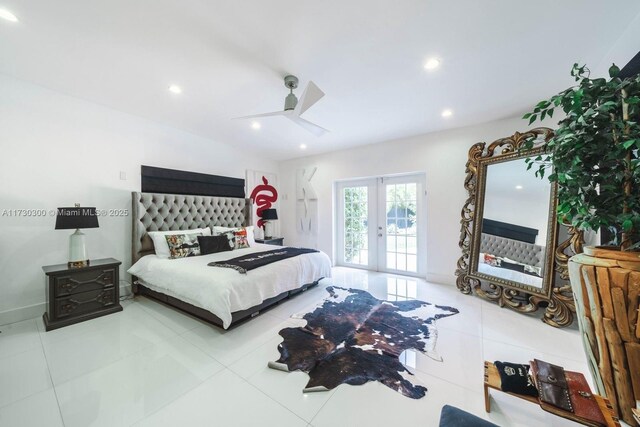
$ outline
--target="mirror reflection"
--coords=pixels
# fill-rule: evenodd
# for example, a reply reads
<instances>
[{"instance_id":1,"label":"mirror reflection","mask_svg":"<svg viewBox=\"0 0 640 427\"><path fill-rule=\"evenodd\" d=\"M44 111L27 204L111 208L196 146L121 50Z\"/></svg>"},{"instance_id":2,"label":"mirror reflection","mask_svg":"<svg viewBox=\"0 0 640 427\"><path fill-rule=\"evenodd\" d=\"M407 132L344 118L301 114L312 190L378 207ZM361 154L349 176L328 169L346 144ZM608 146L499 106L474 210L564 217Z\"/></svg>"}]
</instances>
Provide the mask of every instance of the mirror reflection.
<instances>
[{"instance_id":1,"label":"mirror reflection","mask_svg":"<svg viewBox=\"0 0 640 427\"><path fill-rule=\"evenodd\" d=\"M544 273L550 203L551 186L548 180L537 178L532 171L527 171L524 158L505 162L487 165L481 240L478 264L478 272L487 275L542 289Z\"/></svg>"}]
</instances>

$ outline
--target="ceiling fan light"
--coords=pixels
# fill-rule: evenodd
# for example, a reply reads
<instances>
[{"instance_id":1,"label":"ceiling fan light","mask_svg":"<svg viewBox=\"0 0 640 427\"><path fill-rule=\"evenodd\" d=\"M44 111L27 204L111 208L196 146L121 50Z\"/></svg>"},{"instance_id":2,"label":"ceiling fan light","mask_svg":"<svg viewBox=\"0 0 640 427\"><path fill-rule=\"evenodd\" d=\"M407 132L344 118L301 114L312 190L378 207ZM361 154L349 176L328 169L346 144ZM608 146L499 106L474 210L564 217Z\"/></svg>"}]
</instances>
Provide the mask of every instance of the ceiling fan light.
<instances>
[{"instance_id":1,"label":"ceiling fan light","mask_svg":"<svg viewBox=\"0 0 640 427\"><path fill-rule=\"evenodd\" d=\"M296 105L297 105L298 101L297 97L292 93L291 93L286 97L285 102L285 106L284 110L286 111L295 109Z\"/></svg>"}]
</instances>

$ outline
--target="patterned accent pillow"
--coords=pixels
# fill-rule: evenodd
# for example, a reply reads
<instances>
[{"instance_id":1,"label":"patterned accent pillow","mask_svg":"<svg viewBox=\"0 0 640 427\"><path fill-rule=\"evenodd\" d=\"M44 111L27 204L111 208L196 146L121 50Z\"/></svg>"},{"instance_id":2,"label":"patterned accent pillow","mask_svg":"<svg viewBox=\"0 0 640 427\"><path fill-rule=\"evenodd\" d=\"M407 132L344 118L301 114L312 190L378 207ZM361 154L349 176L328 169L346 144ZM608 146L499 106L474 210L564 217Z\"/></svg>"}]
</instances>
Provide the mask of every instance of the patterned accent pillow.
<instances>
[{"instance_id":1,"label":"patterned accent pillow","mask_svg":"<svg viewBox=\"0 0 640 427\"><path fill-rule=\"evenodd\" d=\"M222 236L226 236L228 240L230 249L232 250L235 249L236 238L234 232L235 231L228 231L220 234L218 235Z\"/></svg>"},{"instance_id":2,"label":"patterned accent pillow","mask_svg":"<svg viewBox=\"0 0 640 427\"><path fill-rule=\"evenodd\" d=\"M174 259L200 255L200 246L197 237L202 234L190 233L192 234L174 234L165 236L169 247L170 259Z\"/></svg>"},{"instance_id":3,"label":"patterned accent pillow","mask_svg":"<svg viewBox=\"0 0 640 427\"><path fill-rule=\"evenodd\" d=\"M484 263L492 266L499 267L500 267L501 263L500 259L494 255L485 253L484 256Z\"/></svg>"},{"instance_id":4,"label":"patterned accent pillow","mask_svg":"<svg viewBox=\"0 0 640 427\"><path fill-rule=\"evenodd\" d=\"M248 240L247 234L247 230L245 228L241 228L243 229L235 230L233 233L235 237L235 249L249 248L250 246Z\"/></svg>"}]
</instances>

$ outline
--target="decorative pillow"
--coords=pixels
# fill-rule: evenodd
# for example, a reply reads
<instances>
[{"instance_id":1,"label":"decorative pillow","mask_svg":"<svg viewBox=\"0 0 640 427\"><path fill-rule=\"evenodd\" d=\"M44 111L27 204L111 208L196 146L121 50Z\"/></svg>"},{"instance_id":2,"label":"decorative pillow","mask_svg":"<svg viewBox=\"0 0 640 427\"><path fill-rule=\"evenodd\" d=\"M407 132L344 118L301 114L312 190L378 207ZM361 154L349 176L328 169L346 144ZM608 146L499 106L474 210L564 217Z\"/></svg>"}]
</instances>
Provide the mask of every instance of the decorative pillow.
<instances>
[{"instance_id":1,"label":"decorative pillow","mask_svg":"<svg viewBox=\"0 0 640 427\"><path fill-rule=\"evenodd\" d=\"M485 253L484 256L484 263L485 263L492 266L499 267L500 267L501 264L500 259L495 256L494 255Z\"/></svg>"},{"instance_id":2,"label":"decorative pillow","mask_svg":"<svg viewBox=\"0 0 640 427\"><path fill-rule=\"evenodd\" d=\"M221 234L218 236L224 236L227 240L228 243L232 250L235 249L235 245L236 239L235 235L233 231L229 231Z\"/></svg>"},{"instance_id":3,"label":"decorative pillow","mask_svg":"<svg viewBox=\"0 0 640 427\"><path fill-rule=\"evenodd\" d=\"M233 248L232 242L224 235L219 235L217 236L198 236L198 242L200 246L200 250L202 255L207 255L209 254L227 251L231 251Z\"/></svg>"},{"instance_id":4,"label":"decorative pillow","mask_svg":"<svg viewBox=\"0 0 640 427\"><path fill-rule=\"evenodd\" d=\"M243 229L237 230L233 232L235 237L235 249L239 249L248 248L250 247L249 244L247 236L247 231L244 227Z\"/></svg>"},{"instance_id":5,"label":"decorative pillow","mask_svg":"<svg viewBox=\"0 0 640 427\"><path fill-rule=\"evenodd\" d=\"M522 265L517 263L513 263L506 261L502 259L500 262L499 266L502 268L523 273L525 272L524 265Z\"/></svg>"},{"instance_id":6,"label":"decorative pillow","mask_svg":"<svg viewBox=\"0 0 640 427\"><path fill-rule=\"evenodd\" d=\"M191 234L174 234L165 236L169 249L171 259L181 258L200 255L200 246L198 242L198 238L199 234L189 233Z\"/></svg>"},{"instance_id":7,"label":"decorative pillow","mask_svg":"<svg viewBox=\"0 0 640 427\"><path fill-rule=\"evenodd\" d=\"M540 277L542 277L542 268L540 267L529 265L524 265L524 270L526 273L530 273L536 275Z\"/></svg>"},{"instance_id":8,"label":"decorative pillow","mask_svg":"<svg viewBox=\"0 0 640 427\"><path fill-rule=\"evenodd\" d=\"M170 258L171 256L168 244L165 236L172 235L187 234L206 235L211 235L211 230L208 226L204 228L188 230L153 231L148 233L153 242L156 255L161 258Z\"/></svg>"},{"instance_id":9,"label":"decorative pillow","mask_svg":"<svg viewBox=\"0 0 640 427\"><path fill-rule=\"evenodd\" d=\"M246 235L249 246L253 246L257 243L255 241L254 230L254 226L249 226L242 228L232 228L228 227L214 226L213 229L213 234L216 235L226 233L226 232L242 230L242 229L246 230Z\"/></svg>"}]
</instances>

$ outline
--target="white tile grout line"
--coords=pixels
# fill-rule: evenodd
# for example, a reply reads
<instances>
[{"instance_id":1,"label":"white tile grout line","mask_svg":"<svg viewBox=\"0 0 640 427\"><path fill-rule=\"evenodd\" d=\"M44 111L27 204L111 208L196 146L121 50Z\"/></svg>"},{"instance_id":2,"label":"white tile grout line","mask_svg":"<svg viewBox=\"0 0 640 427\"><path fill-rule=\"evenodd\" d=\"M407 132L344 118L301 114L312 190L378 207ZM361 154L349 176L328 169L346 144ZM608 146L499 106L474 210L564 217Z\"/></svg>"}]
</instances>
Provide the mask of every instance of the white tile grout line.
<instances>
[{"instance_id":1,"label":"white tile grout line","mask_svg":"<svg viewBox=\"0 0 640 427\"><path fill-rule=\"evenodd\" d=\"M178 335L182 337L191 344L215 360L226 368L258 349L267 343L276 336L267 338L263 341L261 340L256 347L246 351L246 353L239 354L234 361L228 365L217 359L207 351L207 349L200 346L190 341L182 335L189 333L197 328L193 328ZM257 317L268 316L280 321L274 328L280 325L285 322L278 317L274 315L270 315L267 313L262 313ZM265 330L264 333L265 336L268 330ZM211 325L211 327L218 328L214 325ZM207 326L206 324L201 326ZM254 319L250 319L250 321ZM237 325L240 327L241 325ZM232 372L234 371L230 369Z\"/></svg>"},{"instance_id":2,"label":"white tile grout line","mask_svg":"<svg viewBox=\"0 0 640 427\"><path fill-rule=\"evenodd\" d=\"M145 306L134 299L133 299L131 304L135 303L145 312L151 316L165 326L175 332L179 335L182 335L187 332L195 329L205 324L204 321L194 317L186 313L180 311L176 311L176 313L183 315L195 322L200 322L203 324L197 324L190 328L183 328L187 330L181 331L176 330L162 319L158 313ZM151 300L145 297L142 297L156 304L162 305L162 303ZM163 305L163 307L172 310L178 310L168 307Z\"/></svg>"},{"instance_id":3,"label":"white tile grout line","mask_svg":"<svg viewBox=\"0 0 640 427\"><path fill-rule=\"evenodd\" d=\"M38 336L41 344L41 348L47 367L47 372L48 372L51 384L57 404L61 422L63 426L66 426L65 420L62 413L59 399L57 394L57 390L52 377L49 363L46 352L44 348L44 344L42 340L42 336L37 324L36 324L36 328L38 332ZM34 322L37 322L35 319Z\"/></svg>"},{"instance_id":4,"label":"white tile grout line","mask_svg":"<svg viewBox=\"0 0 640 427\"><path fill-rule=\"evenodd\" d=\"M182 338L195 348L206 356L222 366L222 367L227 368L224 364L202 349L198 346L185 339L182 335L172 330L171 330L174 334L160 339L156 342L151 342L143 346L137 350L117 358L108 363L90 371L71 377L57 384L54 383L52 377L51 378L52 385L54 389L78 378L91 374L96 371L105 368L121 361L126 358L134 356L144 351L153 346L156 346L162 343L167 342L177 337ZM47 361L47 367L48 365L48 360L46 357L46 351L44 351L44 346L42 342L42 337L40 336L43 352ZM51 377L50 369L48 370Z\"/></svg>"},{"instance_id":5,"label":"white tile grout line","mask_svg":"<svg viewBox=\"0 0 640 427\"><path fill-rule=\"evenodd\" d=\"M228 369L225 366L218 362L222 367L217 371L207 377L179 395L169 402L150 413L135 421L129 425L133 426L136 425L157 413L192 391L199 387L207 381L208 381Z\"/></svg>"},{"instance_id":6,"label":"white tile grout line","mask_svg":"<svg viewBox=\"0 0 640 427\"><path fill-rule=\"evenodd\" d=\"M274 402L278 405L285 409L304 422L308 424L309 422L294 412L283 404L279 402L258 387L236 373L232 369L226 368L231 373L239 378L250 386L258 391L265 396L270 400ZM326 400L328 401L332 396ZM311 419L315 418L315 416Z\"/></svg>"},{"instance_id":7,"label":"white tile grout line","mask_svg":"<svg viewBox=\"0 0 640 427\"><path fill-rule=\"evenodd\" d=\"M485 318L484 307L481 307L481 327L482 335L481 337L483 342L482 347L484 358L484 342L485 340L529 351L534 352L551 355L552 356L558 357L575 362L586 363L586 359L584 360L579 360L575 358L553 352L541 351L541 350L523 346L497 339L489 338L484 338ZM486 307L489 310L493 310L493 308Z\"/></svg>"},{"instance_id":8,"label":"white tile grout line","mask_svg":"<svg viewBox=\"0 0 640 427\"><path fill-rule=\"evenodd\" d=\"M311 425L322 411L324 408L329 402L337 393L338 391L337 389L339 386L335 388L334 391L325 402L319 409L313 417L309 423L309 425Z\"/></svg>"}]
</instances>

